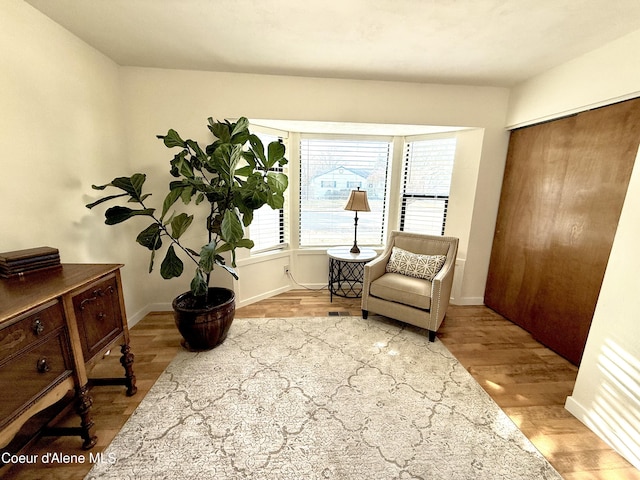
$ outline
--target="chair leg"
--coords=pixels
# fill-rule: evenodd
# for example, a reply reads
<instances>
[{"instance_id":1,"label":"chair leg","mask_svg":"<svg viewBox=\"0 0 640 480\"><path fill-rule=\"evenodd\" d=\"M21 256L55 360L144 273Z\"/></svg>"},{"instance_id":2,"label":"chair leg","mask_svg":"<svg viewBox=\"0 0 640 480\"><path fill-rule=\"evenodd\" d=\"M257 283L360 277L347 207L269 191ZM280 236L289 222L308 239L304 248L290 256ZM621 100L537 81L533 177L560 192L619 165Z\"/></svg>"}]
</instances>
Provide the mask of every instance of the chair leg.
<instances>
[{"instance_id":1,"label":"chair leg","mask_svg":"<svg viewBox=\"0 0 640 480\"><path fill-rule=\"evenodd\" d=\"M363 319L367 319L368 317L368 311L363 309L362 312L362 317Z\"/></svg>"},{"instance_id":2,"label":"chair leg","mask_svg":"<svg viewBox=\"0 0 640 480\"><path fill-rule=\"evenodd\" d=\"M428 330L429 341L432 342L434 342L436 338L436 332L434 331Z\"/></svg>"}]
</instances>

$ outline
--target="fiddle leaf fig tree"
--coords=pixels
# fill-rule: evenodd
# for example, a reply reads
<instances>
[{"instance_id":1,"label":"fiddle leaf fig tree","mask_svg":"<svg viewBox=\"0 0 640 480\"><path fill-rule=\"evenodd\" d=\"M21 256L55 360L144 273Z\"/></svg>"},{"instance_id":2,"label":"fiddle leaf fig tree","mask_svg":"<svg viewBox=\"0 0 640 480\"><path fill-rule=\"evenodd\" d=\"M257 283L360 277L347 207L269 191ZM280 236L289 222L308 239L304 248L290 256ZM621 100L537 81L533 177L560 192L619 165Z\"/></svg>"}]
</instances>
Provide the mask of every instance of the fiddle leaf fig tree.
<instances>
[{"instance_id":1,"label":"fiddle leaf fig tree","mask_svg":"<svg viewBox=\"0 0 640 480\"><path fill-rule=\"evenodd\" d=\"M138 172L129 177L118 177L104 185L91 185L96 190L116 189L120 192L106 196L86 205L90 209L104 202L118 199L129 204L137 204L136 208L120 205L110 207L105 212L105 224L115 225L136 217L147 218L148 224L137 236L136 241L150 251L149 273L153 271L156 261L156 253L162 249L166 250L160 266L161 277L168 279L181 276L185 268L183 259L192 264L194 273L190 288L193 295L206 301L211 273L217 265L236 277L236 248L253 248L254 242L245 236L245 228L251 224L255 210L267 204L274 210L284 206L284 193L288 185L288 176L273 170L286 164L284 144L273 141L265 148L261 140L249 131L249 121L243 117L236 122L208 120L208 127L214 138L213 142L203 148L194 140L183 140L176 130L170 129L166 135L157 135L167 147L178 151L170 162L170 174L176 179L169 183L169 191L163 201L161 212L147 205L150 194L143 191L146 175ZM205 210L202 224L207 242L193 250L183 242L182 237L194 223L194 214L176 211L176 203L185 205L196 204ZM223 256L224 252L231 252L232 260L231 265L227 265Z\"/></svg>"}]
</instances>

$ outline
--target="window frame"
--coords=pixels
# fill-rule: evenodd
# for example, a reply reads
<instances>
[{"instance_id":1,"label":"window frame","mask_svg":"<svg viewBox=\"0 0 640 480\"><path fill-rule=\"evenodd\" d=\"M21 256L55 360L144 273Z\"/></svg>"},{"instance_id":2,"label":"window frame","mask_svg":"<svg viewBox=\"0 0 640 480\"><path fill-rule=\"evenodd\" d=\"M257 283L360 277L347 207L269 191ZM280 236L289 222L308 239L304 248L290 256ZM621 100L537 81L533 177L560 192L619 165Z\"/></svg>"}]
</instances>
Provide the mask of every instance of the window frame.
<instances>
[{"instance_id":1,"label":"window frame","mask_svg":"<svg viewBox=\"0 0 640 480\"><path fill-rule=\"evenodd\" d=\"M331 134L300 133L298 141L298 177L297 187L298 191L297 214L297 246L301 249L323 249L341 245L351 245L353 241L353 232L354 226L352 217L349 229L348 239L341 240L337 243L310 243L303 241L303 223L302 216L303 202L302 198L304 189L302 184L303 180L303 144L304 140L372 142L387 143L386 162L381 198L383 205L380 211L381 219L380 240L376 243L361 241L362 221L362 214L359 215L358 234L358 244L375 248L384 248L388 231L389 207L390 200L388 196L390 189L390 184L392 173L395 137L388 135ZM362 180L361 187L366 185L368 191L371 185ZM344 197L344 204L346 205L348 197ZM352 215L356 212L348 212Z\"/></svg>"}]
</instances>

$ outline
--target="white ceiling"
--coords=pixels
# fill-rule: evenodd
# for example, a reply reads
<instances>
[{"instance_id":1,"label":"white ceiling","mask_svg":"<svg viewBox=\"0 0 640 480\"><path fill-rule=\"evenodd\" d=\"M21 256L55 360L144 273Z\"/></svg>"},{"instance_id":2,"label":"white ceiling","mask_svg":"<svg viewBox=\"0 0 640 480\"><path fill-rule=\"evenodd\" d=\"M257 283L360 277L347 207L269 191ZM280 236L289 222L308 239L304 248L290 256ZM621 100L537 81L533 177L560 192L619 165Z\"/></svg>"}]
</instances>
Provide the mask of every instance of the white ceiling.
<instances>
[{"instance_id":1,"label":"white ceiling","mask_svg":"<svg viewBox=\"0 0 640 480\"><path fill-rule=\"evenodd\" d=\"M640 0L25 0L120 65L181 69L340 78L499 86L509 87L640 28Z\"/></svg>"}]
</instances>

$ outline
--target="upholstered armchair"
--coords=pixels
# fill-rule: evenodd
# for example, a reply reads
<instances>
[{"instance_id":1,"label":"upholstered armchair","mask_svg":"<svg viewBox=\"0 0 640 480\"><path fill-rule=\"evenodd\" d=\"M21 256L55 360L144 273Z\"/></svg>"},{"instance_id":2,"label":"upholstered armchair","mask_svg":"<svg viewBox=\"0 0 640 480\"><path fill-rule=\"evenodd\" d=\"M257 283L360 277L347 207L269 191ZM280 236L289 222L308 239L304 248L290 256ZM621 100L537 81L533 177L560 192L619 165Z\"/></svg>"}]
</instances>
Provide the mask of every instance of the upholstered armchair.
<instances>
[{"instance_id":1,"label":"upholstered armchair","mask_svg":"<svg viewBox=\"0 0 640 480\"><path fill-rule=\"evenodd\" d=\"M429 330L429 341L435 341L436 333L445 316L451 294L458 243L458 238L393 231L390 236L389 243L381 256L365 265L362 301L362 315L365 320L369 311Z\"/></svg>"}]
</instances>

